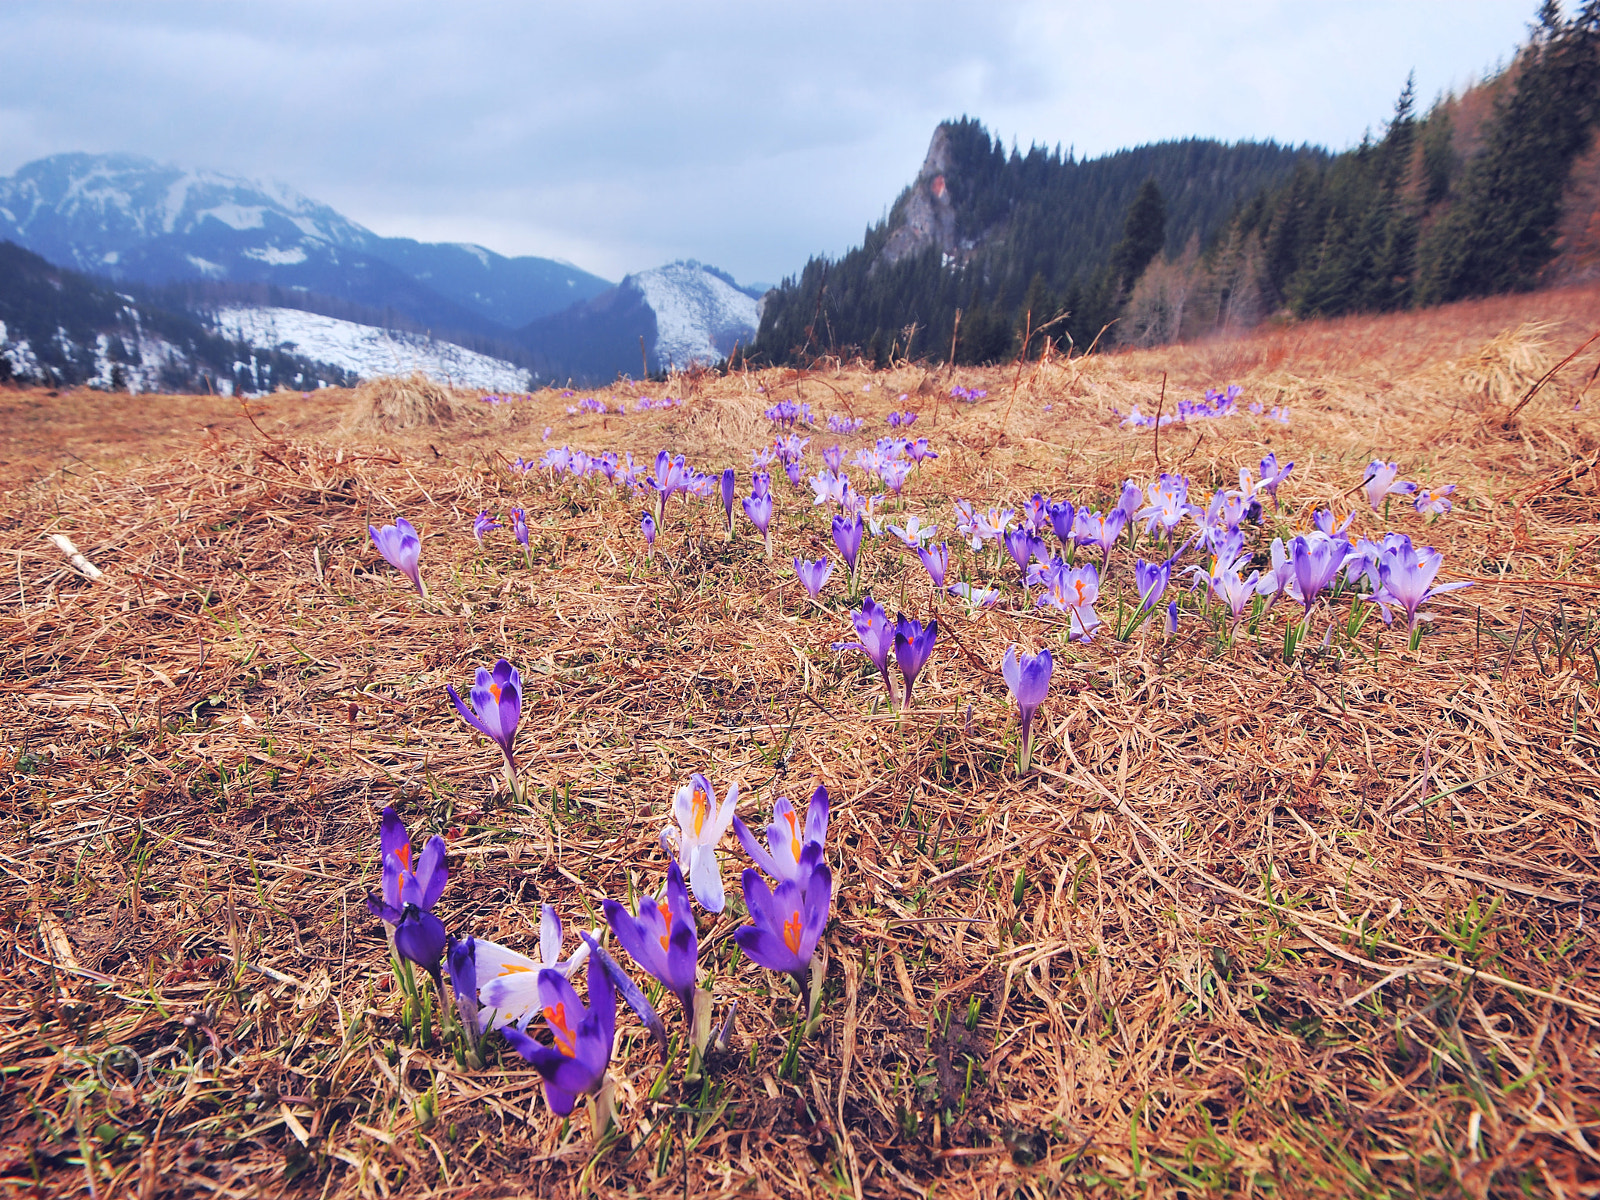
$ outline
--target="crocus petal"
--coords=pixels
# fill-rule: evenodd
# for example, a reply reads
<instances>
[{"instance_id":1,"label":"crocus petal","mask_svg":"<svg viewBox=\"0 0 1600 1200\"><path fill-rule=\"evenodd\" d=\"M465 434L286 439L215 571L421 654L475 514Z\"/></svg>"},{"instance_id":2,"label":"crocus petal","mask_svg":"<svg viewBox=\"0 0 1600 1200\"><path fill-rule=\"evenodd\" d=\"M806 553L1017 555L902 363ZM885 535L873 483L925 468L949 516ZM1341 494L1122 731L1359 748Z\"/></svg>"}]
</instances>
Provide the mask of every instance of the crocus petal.
<instances>
[{"instance_id":1,"label":"crocus petal","mask_svg":"<svg viewBox=\"0 0 1600 1200\"><path fill-rule=\"evenodd\" d=\"M559 959L563 936L562 923L554 906L547 903L542 906L540 925L540 941L541 955L545 964L553 967Z\"/></svg>"},{"instance_id":2,"label":"crocus petal","mask_svg":"<svg viewBox=\"0 0 1600 1200\"><path fill-rule=\"evenodd\" d=\"M745 851L763 872L776 879L782 875L773 855L768 852L766 848L762 847L754 835L741 819L735 816L733 826L736 835Z\"/></svg>"},{"instance_id":3,"label":"crocus petal","mask_svg":"<svg viewBox=\"0 0 1600 1200\"><path fill-rule=\"evenodd\" d=\"M473 728L487 737L493 739L494 735L489 729L467 706L462 700L452 685L446 684L446 692L454 704L460 716Z\"/></svg>"},{"instance_id":4,"label":"crocus petal","mask_svg":"<svg viewBox=\"0 0 1600 1200\"><path fill-rule=\"evenodd\" d=\"M725 897L719 869L714 849L709 844L694 848L689 858L690 866L690 880L695 897L706 911L713 913L722 913L725 903Z\"/></svg>"},{"instance_id":5,"label":"crocus petal","mask_svg":"<svg viewBox=\"0 0 1600 1200\"><path fill-rule=\"evenodd\" d=\"M447 847L443 838L433 835L426 844L418 859L415 875L419 899L412 901L425 910L430 910L440 897L447 881L448 873L445 863Z\"/></svg>"}]
</instances>

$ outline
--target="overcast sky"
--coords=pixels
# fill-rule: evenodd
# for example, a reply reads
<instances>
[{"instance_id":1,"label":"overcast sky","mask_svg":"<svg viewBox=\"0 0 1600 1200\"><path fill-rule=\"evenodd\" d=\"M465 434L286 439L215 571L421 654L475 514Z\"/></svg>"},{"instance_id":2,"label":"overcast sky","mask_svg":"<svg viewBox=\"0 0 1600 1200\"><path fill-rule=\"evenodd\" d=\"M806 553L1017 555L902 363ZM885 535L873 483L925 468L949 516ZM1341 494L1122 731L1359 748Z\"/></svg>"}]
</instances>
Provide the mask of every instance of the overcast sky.
<instances>
[{"instance_id":1,"label":"overcast sky","mask_svg":"<svg viewBox=\"0 0 1600 1200\"><path fill-rule=\"evenodd\" d=\"M502 253L556 256L612 279L677 258L698 257L750 282L774 282L816 252L844 252L914 176L938 120L970 113L1006 140L1075 146L1080 155L1188 135L1348 146L1384 123L1409 70L1424 102L1495 67L1522 39L1536 0L1089 0L884 3L641 3L613 0L572 3L379 3L362 0L212 2L0 0L0 175L52 152L120 151L286 183L381 234L480 243Z\"/></svg>"}]
</instances>

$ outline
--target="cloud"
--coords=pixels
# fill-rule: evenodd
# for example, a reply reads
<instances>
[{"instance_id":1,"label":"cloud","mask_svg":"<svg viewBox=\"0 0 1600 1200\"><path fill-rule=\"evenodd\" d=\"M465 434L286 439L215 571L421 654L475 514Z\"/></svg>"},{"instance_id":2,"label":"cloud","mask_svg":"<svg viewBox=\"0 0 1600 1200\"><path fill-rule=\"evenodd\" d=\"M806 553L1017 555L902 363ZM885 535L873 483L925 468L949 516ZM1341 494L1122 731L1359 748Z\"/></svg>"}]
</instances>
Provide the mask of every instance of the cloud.
<instances>
[{"instance_id":1,"label":"cloud","mask_svg":"<svg viewBox=\"0 0 1600 1200\"><path fill-rule=\"evenodd\" d=\"M785 5L632 3L450 5L262 0L250 5L174 2L56 4L17 0L0 8L0 37L14 52L0 86L0 172L51 152L117 150L285 182L381 233L480 242L502 252L560 256L612 278L677 257L700 257L747 279L773 280L800 267L809 253L843 251L913 177L937 120L971 113L1009 141L1073 144L1081 154L1187 135L1349 144L1382 123L1413 66L1423 98L1482 71L1516 47L1533 4L1506 0L1386 0L1099 3L814 3Z\"/></svg>"}]
</instances>

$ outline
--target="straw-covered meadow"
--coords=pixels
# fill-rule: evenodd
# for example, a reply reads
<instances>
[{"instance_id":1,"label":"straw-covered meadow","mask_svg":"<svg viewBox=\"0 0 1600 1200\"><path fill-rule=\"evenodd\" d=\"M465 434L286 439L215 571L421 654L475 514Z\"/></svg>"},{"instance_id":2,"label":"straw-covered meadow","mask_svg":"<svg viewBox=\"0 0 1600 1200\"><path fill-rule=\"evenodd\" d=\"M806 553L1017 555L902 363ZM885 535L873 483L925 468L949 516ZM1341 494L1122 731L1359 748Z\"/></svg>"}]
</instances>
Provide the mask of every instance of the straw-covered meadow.
<instances>
[{"instance_id":1,"label":"straw-covered meadow","mask_svg":"<svg viewBox=\"0 0 1600 1200\"><path fill-rule=\"evenodd\" d=\"M1259 333L1241 341L968 370L909 363L877 373L839 362L499 398L401 380L254 400L3 393L3 905L13 935L0 950L0 1176L36 1195L500 1196L1594 1195L1600 1188L1600 683L1600 342L1581 351L1600 298L1591 288Z\"/></svg>"}]
</instances>

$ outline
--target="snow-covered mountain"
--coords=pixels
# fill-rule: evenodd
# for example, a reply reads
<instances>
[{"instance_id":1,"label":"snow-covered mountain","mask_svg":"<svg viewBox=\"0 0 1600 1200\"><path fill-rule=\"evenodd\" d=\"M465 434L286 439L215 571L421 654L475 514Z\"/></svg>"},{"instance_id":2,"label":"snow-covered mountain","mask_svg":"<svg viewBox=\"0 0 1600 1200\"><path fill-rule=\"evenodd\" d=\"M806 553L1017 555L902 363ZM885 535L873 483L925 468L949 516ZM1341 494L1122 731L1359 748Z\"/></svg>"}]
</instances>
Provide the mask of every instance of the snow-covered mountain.
<instances>
[{"instance_id":1,"label":"snow-covered mountain","mask_svg":"<svg viewBox=\"0 0 1600 1200\"><path fill-rule=\"evenodd\" d=\"M690 260L627 275L620 284L579 306L532 323L518 332L517 341L535 354L542 377L592 383L608 381L620 373L635 375L641 370L640 339L644 341L651 371L715 363L729 356L736 343L748 346L758 329L759 300L721 271Z\"/></svg>"},{"instance_id":2,"label":"snow-covered mountain","mask_svg":"<svg viewBox=\"0 0 1600 1200\"><path fill-rule=\"evenodd\" d=\"M129 155L62 154L32 162L0 181L0 235L60 266L124 282L182 286L162 292L162 302L206 315L227 311L234 331L258 347L293 342L298 352L364 375L399 367L374 364L415 363L437 377L507 389L521 368L489 355L532 356L539 379L602 381L641 371L641 337L651 371L715 362L754 338L758 322L757 295L714 268L690 260L631 274L615 287L566 263L533 257L507 258L479 246L384 238L284 185L184 169ZM396 323L426 333L394 334ZM446 348L459 341L479 353Z\"/></svg>"},{"instance_id":3,"label":"snow-covered mountain","mask_svg":"<svg viewBox=\"0 0 1600 1200\"><path fill-rule=\"evenodd\" d=\"M738 341L747 345L758 329L757 300L738 288L727 276L694 262L677 262L626 277L620 287L637 289L655 316L657 330L654 348L657 363L683 368L693 363L713 364L729 355Z\"/></svg>"},{"instance_id":4,"label":"snow-covered mountain","mask_svg":"<svg viewBox=\"0 0 1600 1200\"><path fill-rule=\"evenodd\" d=\"M354 374L287 349L259 349L230 339L186 313L172 311L141 297L56 266L13 244L0 243L0 379L55 387L86 386L107 390L138 392L262 392L281 386L303 389L354 383Z\"/></svg>"},{"instance_id":5,"label":"snow-covered mountain","mask_svg":"<svg viewBox=\"0 0 1600 1200\"><path fill-rule=\"evenodd\" d=\"M362 378L422 372L443 383L498 392L521 392L530 389L530 372L504 361L423 335L392 331L290 308L237 306L220 309L215 318L218 331L225 337L261 349L296 355L334 365Z\"/></svg>"},{"instance_id":6,"label":"snow-covered mountain","mask_svg":"<svg viewBox=\"0 0 1600 1200\"><path fill-rule=\"evenodd\" d=\"M288 187L204 171L192 171L129 155L62 154L31 162L0 182L0 235L60 266L121 280L155 283L186 280L267 283L379 309L393 309L432 329L496 336L602 292L607 282L562 262L534 257L508 258L471 244L434 244L380 236Z\"/></svg>"}]
</instances>

